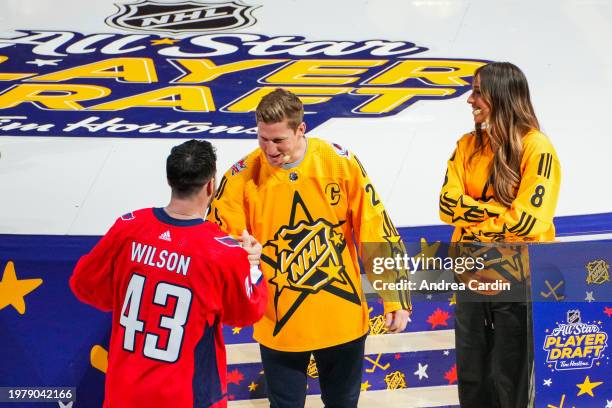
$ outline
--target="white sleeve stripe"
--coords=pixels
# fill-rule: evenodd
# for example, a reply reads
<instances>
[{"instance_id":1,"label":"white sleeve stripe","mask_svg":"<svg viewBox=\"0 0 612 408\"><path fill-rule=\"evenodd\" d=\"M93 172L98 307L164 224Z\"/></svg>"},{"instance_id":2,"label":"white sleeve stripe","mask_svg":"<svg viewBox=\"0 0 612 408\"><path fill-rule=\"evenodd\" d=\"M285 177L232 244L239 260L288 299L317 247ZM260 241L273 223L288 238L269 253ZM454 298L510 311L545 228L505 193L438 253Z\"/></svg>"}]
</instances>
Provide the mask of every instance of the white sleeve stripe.
<instances>
[{"instance_id":1,"label":"white sleeve stripe","mask_svg":"<svg viewBox=\"0 0 612 408\"><path fill-rule=\"evenodd\" d=\"M260 281L261 280L263 275L261 271L258 266L251 266L250 271L251 283L252 281L253 285L257 285Z\"/></svg>"}]
</instances>

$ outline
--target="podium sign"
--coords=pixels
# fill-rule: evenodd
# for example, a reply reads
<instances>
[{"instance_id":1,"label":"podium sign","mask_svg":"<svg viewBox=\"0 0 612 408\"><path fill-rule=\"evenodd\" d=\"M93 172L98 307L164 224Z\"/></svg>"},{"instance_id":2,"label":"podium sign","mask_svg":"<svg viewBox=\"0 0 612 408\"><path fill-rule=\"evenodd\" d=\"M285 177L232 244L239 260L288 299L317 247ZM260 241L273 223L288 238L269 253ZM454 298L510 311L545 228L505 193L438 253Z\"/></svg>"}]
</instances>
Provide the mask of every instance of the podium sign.
<instances>
[{"instance_id":1,"label":"podium sign","mask_svg":"<svg viewBox=\"0 0 612 408\"><path fill-rule=\"evenodd\" d=\"M568 407L612 407L612 364L611 360L612 310L612 284L610 280L610 265L612 261L612 242L599 241L530 245L530 257L532 286L535 374L536 407L557 408Z\"/></svg>"}]
</instances>

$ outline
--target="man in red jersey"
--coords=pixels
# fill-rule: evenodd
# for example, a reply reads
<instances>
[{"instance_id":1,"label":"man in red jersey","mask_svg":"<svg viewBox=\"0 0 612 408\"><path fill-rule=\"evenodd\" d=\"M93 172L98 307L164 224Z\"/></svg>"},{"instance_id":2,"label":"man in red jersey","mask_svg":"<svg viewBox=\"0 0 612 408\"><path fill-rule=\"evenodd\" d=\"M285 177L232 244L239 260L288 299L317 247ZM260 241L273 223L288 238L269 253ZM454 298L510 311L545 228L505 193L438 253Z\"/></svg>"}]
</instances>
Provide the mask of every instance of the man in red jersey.
<instances>
[{"instance_id":1,"label":"man in red jersey","mask_svg":"<svg viewBox=\"0 0 612 408\"><path fill-rule=\"evenodd\" d=\"M146 208L121 216L90 253L80 259L70 280L71 289L80 300L102 310L113 311L104 407L226 407L226 359L221 323L237 326L248 326L260 319L266 307L267 293L258 265L262 246L244 230L239 242L221 232L215 224L204 220L206 209L214 192L216 165L216 155L210 142L191 140L173 148L167 160L167 178L172 191L170 203L164 208Z\"/></svg>"}]
</instances>

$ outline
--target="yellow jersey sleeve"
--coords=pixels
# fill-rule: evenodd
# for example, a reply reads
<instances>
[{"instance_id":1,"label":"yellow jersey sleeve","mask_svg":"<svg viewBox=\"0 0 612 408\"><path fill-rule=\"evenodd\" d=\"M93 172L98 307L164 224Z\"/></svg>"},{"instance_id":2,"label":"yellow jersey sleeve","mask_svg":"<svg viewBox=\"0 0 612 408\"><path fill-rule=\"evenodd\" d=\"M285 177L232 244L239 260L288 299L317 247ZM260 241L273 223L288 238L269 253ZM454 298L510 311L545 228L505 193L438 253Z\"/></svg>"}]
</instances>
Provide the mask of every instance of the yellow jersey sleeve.
<instances>
[{"instance_id":1,"label":"yellow jersey sleeve","mask_svg":"<svg viewBox=\"0 0 612 408\"><path fill-rule=\"evenodd\" d=\"M213 198L207 218L210 221L215 223L224 231L230 235L236 236L240 236L245 228L251 233L244 208L244 180L240 175L235 173L236 166L245 160L241 160L225 173ZM231 183L231 188L226 188L228 183Z\"/></svg>"},{"instance_id":2,"label":"yellow jersey sleeve","mask_svg":"<svg viewBox=\"0 0 612 408\"><path fill-rule=\"evenodd\" d=\"M487 201L479 200L472 197L466 193L466 166L469 159L467 150L466 135L457 143L457 147L448 161L446 175L439 199L439 214L442 221L456 227L467 227L476 225L490 218L501 214L506 208L492 199Z\"/></svg>"},{"instance_id":3,"label":"yellow jersey sleeve","mask_svg":"<svg viewBox=\"0 0 612 408\"><path fill-rule=\"evenodd\" d=\"M350 163L350 172L348 193L349 210L355 241L359 251L359 255L365 265L372 265L367 259L369 251L363 251L363 244L375 245L376 256L387 257L394 257L398 254L403 257L406 249L397 230L393 224L363 166L356 156L352 153ZM412 307L408 290L398 291L391 296L387 290L383 298L384 310L385 314L401 309L411 310ZM394 282L403 277L407 279L407 274L402 271L387 271L383 274L376 277L386 282Z\"/></svg>"},{"instance_id":4,"label":"yellow jersey sleeve","mask_svg":"<svg viewBox=\"0 0 612 408\"><path fill-rule=\"evenodd\" d=\"M511 206L497 216L489 218L482 222L466 228L466 237L473 236L484 242L503 239L512 241L533 239L554 228L553 223L553 218L558 199L561 177L561 168L555 151L552 145L544 135L539 132L532 132L524 138L523 156L521 162L521 180L516 197Z\"/></svg>"}]
</instances>

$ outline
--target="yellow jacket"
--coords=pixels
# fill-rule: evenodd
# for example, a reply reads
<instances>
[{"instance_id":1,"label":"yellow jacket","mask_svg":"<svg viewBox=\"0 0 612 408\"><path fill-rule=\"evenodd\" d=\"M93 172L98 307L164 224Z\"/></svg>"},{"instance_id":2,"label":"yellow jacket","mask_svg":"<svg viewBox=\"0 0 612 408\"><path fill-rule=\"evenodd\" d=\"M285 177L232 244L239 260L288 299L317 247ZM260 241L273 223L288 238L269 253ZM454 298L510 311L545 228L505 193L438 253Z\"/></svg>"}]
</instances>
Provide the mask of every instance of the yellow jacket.
<instances>
[{"instance_id":1,"label":"yellow jacket","mask_svg":"<svg viewBox=\"0 0 612 408\"><path fill-rule=\"evenodd\" d=\"M553 241L555 237L553 218L558 198L561 175L560 166L555 150L547 137L537 130L532 130L523 137L522 155L520 167L521 180L514 200L509 208L502 205L494 200L492 187L488 177L493 158L490 144L486 143L483 151L469 160L476 148L476 135L472 132L462 137L448 162L447 172L440 196L439 207L441 220L455 226L451 242L502 242ZM460 245L455 249L457 255L465 256L486 253L486 268L457 275L465 284L472 280L485 283L499 280L520 284L525 283L530 273L527 246L506 246L486 247ZM474 291L485 294L494 294L500 291L483 289Z\"/></svg>"},{"instance_id":2,"label":"yellow jacket","mask_svg":"<svg viewBox=\"0 0 612 408\"><path fill-rule=\"evenodd\" d=\"M366 242L401 242L395 229L365 171L355 156L340 146L315 138L309 138L305 158L295 168L287 169L270 166L261 150L257 149L241 160L225 173L210 209L209 218L230 234L239 235L245 228L263 244L262 270L268 284L269 300L266 312L262 320L254 326L254 336L257 341L270 348L283 351L305 351L333 346L353 340L365 334L368 329L368 309L361 288L361 278L356 245ZM385 313L410 306L408 296L403 304L392 302L385 303Z\"/></svg>"},{"instance_id":3,"label":"yellow jacket","mask_svg":"<svg viewBox=\"0 0 612 408\"><path fill-rule=\"evenodd\" d=\"M493 200L493 189L488 181L488 177L493 158L493 154L488 143L483 152L469 161L476 145L476 135L472 133L463 136L457 144L457 148L449 160L446 177L440 196L439 207L441 220L456 227L451 242L468 241L553 241L555 236L553 218L558 198L561 176L560 165L555 151L547 136L536 130L532 130L523 137L523 152L520 168L521 180L516 197L509 209Z\"/></svg>"}]
</instances>

